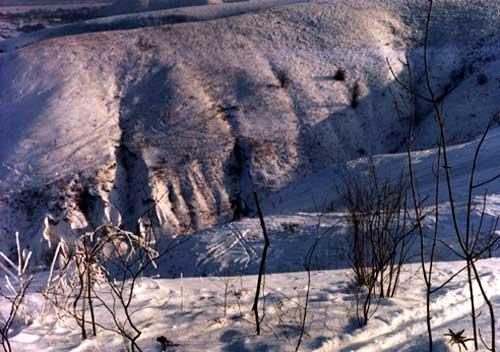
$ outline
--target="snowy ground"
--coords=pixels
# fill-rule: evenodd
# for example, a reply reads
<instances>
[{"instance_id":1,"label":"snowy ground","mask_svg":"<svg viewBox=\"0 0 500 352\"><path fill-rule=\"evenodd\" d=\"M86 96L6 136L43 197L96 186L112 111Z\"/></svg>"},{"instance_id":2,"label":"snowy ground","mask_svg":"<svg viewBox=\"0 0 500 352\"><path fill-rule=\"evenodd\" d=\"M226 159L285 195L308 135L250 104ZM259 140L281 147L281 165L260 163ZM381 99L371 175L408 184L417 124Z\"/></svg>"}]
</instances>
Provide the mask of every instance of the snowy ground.
<instances>
[{"instance_id":1,"label":"snowy ground","mask_svg":"<svg viewBox=\"0 0 500 352\"><path fill-rule=\"evenodd\" d=\"M180 345L170 351L293 351L297 340L307 285L306 274L300 273L275 274L266 276L265 297L265 314L262 336L255 336L251 308L256 280L256 276L215 277L180 279L144 278L138 288L133 303L134 318L144 332L138 342L144 351L161 351L156 338L163 335ZM354 309L354 296L350 287L349 271L344 270L320 271L313 272L306 334L302 350L331 352L344 351L426 351L425 303L423 285L418 265L406 265L404 278L397 298L382 300L376 314L365 328L356 328ZM30 314L33 319L29 325L16 333L12 339L14 351L124 351L123 343L118 336L102 331L97 337L84 342L80 340L79 331L69 319L65 324L56 324L52 315L43 322L36 318L42 304L38 294L29 294ZM444 335L449 329L470 331L468 289L462 275L433 297L432 307L437 351L453 351L447 344ZM480 262L479 266L485 284L494 304L500 304L500 259L487 259ZM438 263L435 278L435 283L440 283L462 266L461 262ZM479 326L486 339L488 335L487 311L481 306L482 314L479 319ZM104 310L98 308L97 321L110 326L111 322ZM227 303L224 307L224 296L227 291Z\"/></svg>"},{"instance_id":2,"label":"snowy ground","mask_svg":"<svg viewBox=\"0 0 500 352\"><path fill-rule=\"evenodd\" d=\"M132 312L142 332L139 344L144 351L161 351L156 338L163 335L178 344L172 351L294 351L307 287L304 256L319 235L326 233L314 255L311 292L303 351L426 351L424 286L417 262L417 248L413 248L397 297L383 300L366 328L356 328L353 292L347 259L345 214L340 208L339 188L344 177L365 172L370 159L357 156L382 153L372 159L382 177L396 177L406 169L406 155L392 152L401 151L401 130L386 89L396 86L384 61L388 56L402 75L398 60L412 54L418 68L421 41L422 5L419 1L382 0L370 2L360 0L304 1L296 0L210 1L124 1L94 13L84 22L55 23L52 17L42 21L48 28L20 34L20 26L38 24L38 18L25 20L23 13L37 7L39 15L56 8L101 7L109 1L0 0L0 32L6 39L0 43L0 140L0 234L9 235L17 228L34 251L47 245L40 241L40 227L47 212L75 220L75 229L89 228L93 221L124 219L131 222L157 199L158 230L201 229L188 236L162 240L160 247L177 241L181 244L161 258L158 271L148 272L135 293ZM468 175L478 132L498 107L500 60L498 3L450 0L437 7L431 56L433 79L439 92L447 91L446 108L450 140L449 156L460 226L464 226ZM28 295L27 321L17 321L11 339L14 351L123 351L123 341L116 335L100 329L98 337L82 342L73 321L57 321L52 311L43 322L39 316L43 303L40 291L48 275L41 249L32 260L39 270ZM227 176L240 138L249 143L246 170L271 188L259 190L271 241L267 267L263 335L255 336L251 308L263 239L258 219L250 218L220 226L230 210L230 193L249 185ZM444 335L449 328L471 334L467 285L463 274L433 296L432 308L437 352L451 350ZM417 133L419 151L414 153L417 183L422 197L434 195L435 128L432 111L424 104L417 106L421 120ZM493 129L485 141L475 179L480 182L499 174L500 128ZM478 224L483 191L488 190L484 221L488 223L500 215L500 178L475 192L472 222ZM477 263L495 308L500 309L500 252L493 250L493 257ZM440 242L434 284L438 285L464 265ZM452 245L455 241L447 197L442 186L440 239ZM364 88L359 108L350 107L351 88L358 81ZM488 340L487 314L478 296L481 334ZM82 206L79 182L89 182L91 206ZM331 76L340 66L348 70L347 82L331 82ZM108 328L113 323L104 308L97 307L98 321ZM278 88L278 71L283 68L291 78L287 88ZM427 216L424 230L431 234L435 220ZM19 191L19 198L9 198L13 190ZM3 316L8 305L0 303ZM423 90L422 79L415 84Z\"/></svg>"},{"instance_id":3,"label":"snowy ground","mask_svg":"<svg viewBox=\"0 0 500 352\"><path fill-rule=\"evenodd\" d=\"M197 233L161 260L158 271L152 272L140 282L133 301L134 318L143 332L139 340L144 351L161 351L156 337L165 336L178 344L172 351L293 351L297 340L307 285L307 277L302 265L304 256L318 234L331 231L321 242L313 263L318 270L313 272L305 339L301 349L305 351L426 351L426 339L424 287L418 263L405 265L403 278L396 298L383 300L368 326L358 329L354 315L355 297L345 255L343 213L296 212L286 215L271 215L266 218L271 238L271 243L265 288L265 314L262 337L255 336L251 308L256 280L255 274L262 245L262 237L257 219L248 219ZM70 320L57 324L52 314L43 322L37 318L43 301L36 290L43 286L47 273L39 273L29 295L31 321L28 325L19 327L12 338L14 350L37 351L123 351L123 341L116 335L103 331L96 337L82 343L78 330ZM436 351L454 351L447 343L445 332L464 330L470 338L470 310L465 275L461 274L432 297L432 308ZM475 141L450 148L450 161L455 170L459 210L464 199L464 182ZM478 266L489 296L496 307L500 307L500 258L480 259ZM485 143L478 170L478 180L489 178L498 168L494 162L500 141L500 129L495 129ZM464 265L442 246L438 250L433 285L438 286ZM422 194L432 191L432 175L425 175L433 159L433 150L415 153L417 172ZM405 161L404 154L375 157L376 162L382 170L395 169ZM446 201L442 201L441 240L454 241ZM487 205L487 217L498 216L498 185L494 183L489 186L490 195ZM484 337L488 339L488 315L478 294L479 326ZM98 321L106 325L112 322L105 311L98 308ZM425 226L432 230L432 219L428 219ZM310 200L303 194L304 207ZM478 222L479 213L473 215L473 221ZM363 160L351 163L359 166ZM306 180L304 184L314 185Z\"/></svg>"}]
</instances>

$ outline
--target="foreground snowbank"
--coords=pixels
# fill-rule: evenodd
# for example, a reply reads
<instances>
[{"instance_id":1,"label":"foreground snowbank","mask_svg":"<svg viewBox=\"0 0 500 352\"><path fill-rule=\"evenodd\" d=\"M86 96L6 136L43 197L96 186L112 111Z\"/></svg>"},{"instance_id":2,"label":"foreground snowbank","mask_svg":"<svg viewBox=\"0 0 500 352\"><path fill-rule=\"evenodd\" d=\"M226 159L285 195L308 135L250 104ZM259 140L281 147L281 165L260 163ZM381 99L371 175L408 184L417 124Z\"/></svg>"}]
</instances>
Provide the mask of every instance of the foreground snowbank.
<instances>
[{"instance_id":1,"label":"foreground snowbank","mask_svg":"<svg viewBox=\"0 0 500 352\"><path fill-rule=\"evenodd\" d=\"M255 336L251 310L256 276L217 277L178 279L144 278L137 289L133 302L134 319L143 331L139 341L144 351L161 351L156 338L163 335L178 344L172 351L292 351L297 340L307 284L306 273L271 274L266 277L265 300L265 314L262 337ZM332 351L425 351L425 297L418 265L407 265L398 298L382 300L379 308L367 327L360 329L356 327L354 312L354 296L349 287L350 281L349 272L345 270L323 271L313 272L310 301L303 350ZM120 337L105 331L99 331L98 337L82 342L73 322L57 323L54 316L50 314L44 322L39 321L36 314L40 309L42 302L40 295L32 292L28 298L34 320L27 326L17 331L12 340L14 351L124 351L123 343ZM465 329L466 336L470 336L468 290L462 274L434 296L432 306L437 351L449 351L444 335L449 328L456 330ZM500 259L480 260L478 267L495 305L500 304ZM460 262L438 263L434 279L436 284L443 282L449 275L462 267ZM98 308L97 321L107 326L112 326L112 322L103 309ZM479 325L486 340L488 335L487 315L485 311L479 318ZM483 303L478 295L478 302Z\"/></svg>"}]
</instances>

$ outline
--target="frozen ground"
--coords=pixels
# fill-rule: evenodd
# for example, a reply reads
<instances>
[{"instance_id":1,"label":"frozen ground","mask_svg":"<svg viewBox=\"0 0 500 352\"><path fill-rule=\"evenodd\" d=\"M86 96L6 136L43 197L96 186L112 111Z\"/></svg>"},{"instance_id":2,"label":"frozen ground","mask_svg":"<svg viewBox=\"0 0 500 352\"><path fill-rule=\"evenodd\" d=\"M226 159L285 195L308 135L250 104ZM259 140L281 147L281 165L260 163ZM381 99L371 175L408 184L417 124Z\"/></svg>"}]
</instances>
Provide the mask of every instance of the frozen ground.
<instances>
[{"instance_id":1,"label":"frozen ground","mask_svg":"<svg viewBox=\"0 0 500 352\"><path fill-rule=\"evenodd\" d=\"M312 1L279 0L225 1L118 1L106 8L109 2L48 0L44 1L0 0L0 29L7 39L0 42L0 229L2 248L11 248L13 231L21 231L23 243L34 251L32 264L40 270L28 296L29 314L27 322L18 321L12 333L13 351L123 351L121 338L102 330L97 338L82 342L72 322L57 323L53 314L40 322L41 297L38 292L47 276L46 243L40 239L44 218L49 214L81 234L106 220L134 230L145 209L152 209L146 223L162 237L161 247L180 240L181 244L161 258L159 269L143 279L133 301L134 315L143 333L139 342L144 351L161 351L156 338L163 335L179 344L172 351L294 351L305 294L304 256L319 234L327 231L314 257L310 305L303 351L425 351L425 311L423 285L414 247L397 298L384 300L368 326L357 330L353 313L354 298L346 257L346 228L338 190L346 176L363 173L371 159L383 176L396 177L407 168L401 130L388 90L397 86L387 69L386 57L402 80L405 76L400 60L409 57L414 66L417 91L425 92L421 62L424 3L411 0L346 0ZM446 0L437 4L431 42L432 78L439 96L445 100L450 162L460 226L464 226L468 175L477 137L490 116L499 109L500 87L500 4L496 1ZM263 242L258 220L252 217L228 224L232 215L231 202L237 193L250 202L251 183L259 191L271 239L266 282L266 313L262 337L255 337L250 309ZM470 332L467 288L462 275L432 298L437 351L450 351L444 336L448 328ZM431 106L418 102L416 175L421 196L433 195L436 132ZM499 174L500 128L494 128L486 139L475 177L480 182ZM500 308L500 262L496 257L478 262L493 304ZM438 245L436 285L463 265L443 244ZM500 179L488 184L484 222L492 222L500 213ZM440 238L447 243L454 243L447 195L441 194ZM19 26L36 24L40 17L25 17L35 7L48 28L29 27L21 34ZM71 17L78 6L93 8L83 19ZM67 22L53 22L59 7L67 10ZM487 312L478 317L481 330L487 341ZM106 326L112 323L101 306L97 318ZM346 70L346 80L336 82L332 77L340 69ZM351 103L355 85L361 90L357 107ZM476 189L474 204L479 205L485 187ZM424 231L432 232L434 220L427 216ZM480 207L476 206L471 221L480 222Z\"/></svg>"},{"instance_id":2,"label":"frozen ground","mask_svg":"<svg viewBox=\"0 0 500 352\"><path fill-rule=\"evenodd\" d=\"M305 272L267 275L266 279L265 296L265 315L262 334L259 338L255 334L251 308L256 280L256 276L215 277L180 279L146 278L139 283L132 305L133 317L143 331L139 343L143 351L160 351L160 345L155 341L158 336L165 336L179 345L169 351L293 351L297 340L307 285ZM407 265L397 298L382 300L376 314L365 328L356 328L354 309L354 296L349 288L350 280L347 270L313 271L306 335L301 351L339 352L358 351L372 352L379 351L426 351L425 302L423 285L418 265ZM103 331L95 338L82 342L78 330L72 321L57 325L50 314L45 321L39 321L38 316L42 304L40 296L34 293L29 295L31 321L28 326L18 329L11 339L14 351L124 351L123 341L116 335ZM470 331L468 290L463 274L434 296L432 303L436 351L455 351L447 345L445 334L449 329ZM481 260L478 266L491 299L497 307L500 303L500 263L498 259ZM435 282L440 283L462 266L460 262L443 262L436 265ZM479 296L479 308L483 313L479 318L479 326L485 338L489 335L487 315ZM97 321L111 328L111 321L104 310L97 308ZM227 293L227 302L224 306L224 294Z\"/></svg>"},{"instance_id":3,"label":"frozen ground","mask_svg":"<svg viewBox=\"0 0 500 352\"><path fill-rule=\"evenodd\" d=\"M284 192L284 198L301 199L310 212L299 212L291 209L291 214L266 216L271 242L265 288L265 317L262 337L255 336L251 307L256 279L258 260L262 247L262 237L257 219L248 219L197 233L180 241L186 241L161 259L158 271L151 272L140 283L133 300L134 318L143 332L139 342L144 351L161 351L155 338L164 335L179 345L170 351L293 351L298 335L307 282L303 266L305 253L318 235L327 232L314 256L311 292L307 328L302 351L426 351L424 287L418 263L407 264L396 298L383 300L367 327L357 328L354 312L354 291L350 288L352 277L347 267L344 236L343 213L333 212L322 215L313 211L314 206L321 203L310 191L304 192L299 187ZM123 351L123 341L117 336L103 331L96 337L82 343L77 330L71 321L56 324L54 316L50 314L43 323L37 319L43 301L37 291L44 283L47 273L39 273L28 297L31 320L27 325L19 325L12 338L14 350L37 351ZM460 275L444 288L433 295L432 306L436 351L455 351L447 344L445 335L451 327L455 332L463 329L470 335L468 290L464 275ZM464 179L475 141L453 147L450 151L450 162L453 167L459 213L464 209ZM496 307L500 306L500 261L496 258L480 260L478 266L490 297ZM494 161L498 150L500 129L495 129L485 143L477 174L478 181L486 179L499 170ZM436 287L464 265L445 246L439 246L434 281ZM433 150L415 153L419 183L422 195L432 192L433 177L428 168L433 159ZM489 196L486 209L486 222L498 215L500 196L497 182L489 185ZM376 156L375 160L381 170L397 170L404 162L404 154ZM453 240L449 210L443 196L440 238L450 244ZM327 197L328 183L333 180L334 171L322 182L303 181L303 187L309 186L323 190L322 194ZM479 317L479 325L485 340L488 335L487 313L478 295L479 311L484 311ZM112 323L104 310L98 308L98 321L104 325ZM429 217L424 225L432 231L433 220ZM476 211L472 221L477 224L480 213ZM364 160L352 161L353 167L358 167Z\"/></svg>"}]
</instances>

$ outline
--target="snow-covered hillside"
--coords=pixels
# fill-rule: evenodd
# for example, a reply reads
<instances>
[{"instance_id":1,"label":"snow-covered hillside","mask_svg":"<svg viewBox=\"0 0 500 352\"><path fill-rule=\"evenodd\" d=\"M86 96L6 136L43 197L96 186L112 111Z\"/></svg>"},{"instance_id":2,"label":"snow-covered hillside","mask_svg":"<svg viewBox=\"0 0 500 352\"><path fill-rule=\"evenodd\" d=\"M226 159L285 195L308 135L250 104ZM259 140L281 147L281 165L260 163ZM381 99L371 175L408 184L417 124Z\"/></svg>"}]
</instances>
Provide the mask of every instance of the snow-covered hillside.
<instances>
[{"instance_id":1,"label":"snow-covered hillside","mask_svg":"<svg viewBox=\"0 0 500 352\"><path fill-rule=\"evenodd\" d=\"M403 70L400 62L406 54L413 60L417 78L421 75L422 30L425 7L417 2L395 1L352 2L344 1L294 3L288 0L264 0L169 9L107 17L30 33L0 44L5 52L0 58L1 114L0 183L4 232L9 233L16 229L37 241L45 214L70 222L75 231L109 220L134 229L139 216L155 204L147 222L160 233L169 234L205 228L232 218L231 201L238 197L249 202L250 182L262 192L275 192L332 165L362 156L398 151L404 141L388 88L397 86L387 68L386 57L398 74ZM498 8L496 3L448 1L436 7L431 45L433 76L440 96L446 95L451 143L465 141L477 135L495 108L498 99ZM418 103L420 148L434 145L436 138L427 126L434 122L429 106ZM345 71L345 79L334 80L339 70ZM416 88L423 90L423 79L417 79Z\"/></svg>"},{"instance_id":2,"label":"snow-covered hillside","mask_svg":"<svg viewBox=\"0 0 500 352\"><path fill-rule=\"evenodd\" d=\"M317 176L312 176L275 196L290 202L275 203L275 209L283 208L290 209L288 214L266 216L266 222L271 241L263 301L265 314L262 336L255 336L251 305L253 300L259 261L263 243L261 229L257 219L247 219L179 238L164 240L161 246L173 248L158 262L158 268L139 281L132 301L131 312L142 333L138 341L143 351L161 351L161 345L155 340L163 335L176 344L167 351L293 351L297 342L307 291L307 276L303 267L306 254L318 237L323 237L314 255L306 332L301 350L324 352L355 351L426 351L425 301L424 286L416 249L405 267L396 298L383 299L367 327L357 328L355 309L355 291L352 287L353 274L348 268L345 213L340 212L318 213L326 199L338 200L333 184L341 171L330 169ZM125 351L122 338L113 333L101 329L97 337L82 342L75 322L68 318L62 323L50 312L43 321L39 318L44 302L39 292L45 286L47 272L38 273L27 297L29 307L28 322L18 321L11 340L14 350L39 351ZM432 312L436 351L457 351L449 343L445 333L465 329L467 338L471 336L469 292L464 272L432 297ZM443 194L441 208L440 243L438 247L433 281L435 288L464 267L464 263L441 243L453 243L454 238L447 198ZM464 226L465 189L466 179L477 140L451 148L449 152L453 173L460 226ZM499 168L495 161L500 143L500 129L495 129L486 140L478 163L477 178L480 182L498 174ZM425 150L414 154L417 178L422 196L432 194L434 182L431 166L435 160L436 150ZM495 307L499 304L497 292L500 288L499 258L481 259L478 264L485 287ZM382 174L397 174L406 164L405 154L377 155L374 162ZM489 222L498 216L500 207L500 180L489 184L484 223ZM489 323L484 303L476 286L476 301L479 313L478 326L487 339ZM114 326L106 309L97 308L97 319L105 328ZM351 170L363 170L367 159L360 159L349 163ZM426 231L432 232L434 224L432 216L424 221ZM473 212L473 224L480 221L480 209ZM299 201L307 212L293 209ZM4 304L0 308L5 316L8 305ZM495 257L500 253L496 250L491 253Z\"/></svg>"},{"instance_id":3,"label":"snow-covered hillside","mask_svg":"<svg viewBox=\"0 0 500 352\"><path fill-rule=\"evenodd\" d=\"M82 342L75 321L58 319L58 312L49 309L45 321L38 317L44 303L40 291L45 286L54 248L49 249L41 234L49 223L67 230L63 235L78 236L107 222L129 231L154 234L160 249L172 247L142 279L132 298L133 316L142 332L138 343L144 351L161 351L157 338L163 335L177 344L168 351L294 351L306 297L305 257L320 235L321 239L312 259L313 268L307 324L301 351L426 351L424 284L418 263L419 247L411 246L397 298L383 299L367 327L358 328L354 316L356 296L349 267L347 219L341 192L346 178L362 175L374 166L381 178L396 178L408 170L404 133L393 99L404 92L389 70L389 63L400 81L405 81L410 61L416 94L428 97L422 57L427 1L413 0L187 0L119 0L114 2L87 0L0 0L0 165L0 251L15 258L14 233L21 232L21 245L32 250L31 269L38 271L26 298L28 313L15 321L10 338L14 351L124 351L123 339L105 328L114 324L103 305L96 304L99 336ZM429 46L431 80L446 116L449 161L459 228L467 226L467 187L478 137L500 105L500 1L443 0L435 3ZM438 132L432 105L421 98L415 102L415 174L422 205L424 235L432 237L435 221L433 210ZM468 291L465 275L460 275L431 298L436 351L454 351L444 335L450 329L470 334ZM438 285L464 266L452 249L457 246L447 190L443 178L440 186L438 241L433 285ZM255 214L252 190L259 194L271 242L266 270L263 335L257 338L251 308L263 244L261 225ZM475 190L470 224L490 227L500 214L500 177ZM499 176L500 126L494 125L484 142L476 170L476 184ZM496 308L500 306L499 247L477 263L487 292ZM489 342L487 310L476 286L479 329ZM2 317L8 316L8 302L0 297ZM243 219L232 221L246 207Z\"/></svg>"}]
</instances>

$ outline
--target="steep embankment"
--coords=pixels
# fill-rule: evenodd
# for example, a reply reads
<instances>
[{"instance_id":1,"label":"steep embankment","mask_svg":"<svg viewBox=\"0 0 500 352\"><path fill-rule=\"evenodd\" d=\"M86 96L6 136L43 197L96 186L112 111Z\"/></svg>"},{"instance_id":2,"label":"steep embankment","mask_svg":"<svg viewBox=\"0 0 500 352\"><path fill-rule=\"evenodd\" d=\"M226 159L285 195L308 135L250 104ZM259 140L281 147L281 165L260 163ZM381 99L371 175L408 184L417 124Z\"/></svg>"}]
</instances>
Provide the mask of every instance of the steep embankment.
<instances>
[{"instance_id":1,"label":"steep embankment","mask_svg":"<svg viewBox=\"0 0 500 352\"><path fill-rule=\"evenodd\" d=\"M424 90L420 57L424 8L416 2L387 1L359 2L341 1L300 3L263 9L260 3L211 5L106 18L94 21L126 24L123 28L149 26L133 30L100 31L107 28L120 29L119 25L96 27L94 22L79 25L90 33L74 36L64 26L47 35L35 33L8 43L0 60L0 115L0 174L2 229L6 234L18 229L37 242L41 223L47 213L81 230L109 220L135 230L139 217L146 215L145 225L163 234L208 227L232 219L231 203L249 199L250 184L271 193L336 163L371 154L392 152L401 148L402 136L388 87L397 87L387 68L386 57L393 64L396 72L404 78L402 61L407 53L414 64L417 89ZM464 141L476 135L497 104L499 48L495 40L499 30L498 6L486 1L471 4L459 1L446 1L435 10L432 47L433 78L439 94L446 97L450 111L451 141ZM428 104L418 103L421 148L434 144L435 138L425 129L432 120ZM228 17L227 8L244 5L261 11ZM161 25L178 10L185 14L187 23Z\"/></svg>"}]
</instances>

